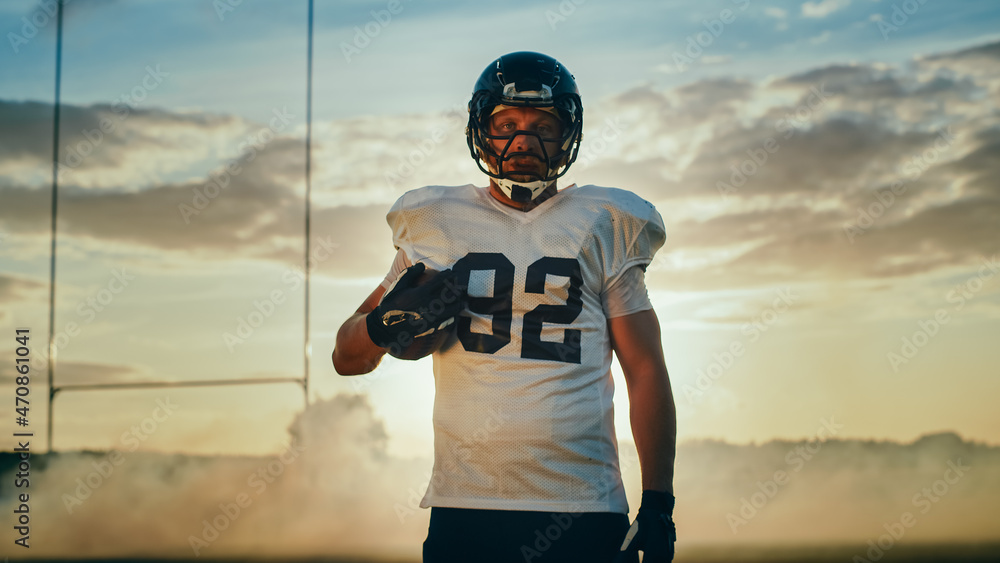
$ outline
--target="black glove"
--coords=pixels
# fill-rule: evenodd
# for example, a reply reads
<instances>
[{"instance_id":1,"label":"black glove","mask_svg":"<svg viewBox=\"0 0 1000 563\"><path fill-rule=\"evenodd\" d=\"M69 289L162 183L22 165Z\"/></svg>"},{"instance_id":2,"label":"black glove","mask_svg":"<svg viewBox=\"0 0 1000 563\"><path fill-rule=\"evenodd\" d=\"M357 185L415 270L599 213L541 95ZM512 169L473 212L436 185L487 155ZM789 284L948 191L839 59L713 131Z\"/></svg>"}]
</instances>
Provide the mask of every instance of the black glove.
<instances>
[{"instance_id":1,"label":"black glove","mask_svg":"<svg viewBox=\"0 0 1000 563\"><path fill-rule=\"evenodd\" d=\"M648 490L642 492L640 509L628 532L614 563L638 563L638 553L640 549L644 552L643 563L666 563L673 560L676 532L672 517L675 499L670 493Z\"/></svg>"},{"instance_id":2,"label":"black glove","mask_svg":"<svg viewBox=\"0 0 1000 563\"><path fill-rule=\"evenodd\" d=\"M417 285L417 281L425 271L425 264L418 262L403 271L384 296L377 307L367 315L366 322L370 339L381 348L406 348L415 338L426 335L443 328L465 308L465 289L458 285L455 274L449 269L434 273L429 279Z\"/></svg>"}]
</instances>

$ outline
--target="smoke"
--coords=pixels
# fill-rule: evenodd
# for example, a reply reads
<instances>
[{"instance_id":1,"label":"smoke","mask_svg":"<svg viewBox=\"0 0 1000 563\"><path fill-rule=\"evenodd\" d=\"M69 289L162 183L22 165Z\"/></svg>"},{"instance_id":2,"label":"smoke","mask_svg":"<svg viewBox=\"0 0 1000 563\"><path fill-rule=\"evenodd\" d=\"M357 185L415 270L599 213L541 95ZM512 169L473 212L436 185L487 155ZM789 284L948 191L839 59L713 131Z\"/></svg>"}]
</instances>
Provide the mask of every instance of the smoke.
<instances>
[{"instance_id":1,"label":"smoke","mask_svg":"<svg viewBox=\"0 0 1000 563\"><path fill-rule=\"evenodd\" d=\"M289 443L280 454L270 457L212 457L146 452L77 452L32 456L30 484L31 555L46 557L283 557L316 555L375 558L418 557L429 516L428 511L408 508L411 487L422 492L431 461L392 459L386 453L387 434L364 397L343 395L313 404L292 423ZM6 489L0 502L0 510L10 515L15 501L11 493L24 491ZM5 487L12 483L15 470L7 457L3 470Z\"/></svg>"},{"instance_id":2,"label":"smoke","mask_svg":"<svg viewBox=\"0 0 1000 563\"><path fill-rule=\"evenodd\" d=\"M995 524L1000 516L1000 449L996 447L964 441L952 432L924 436L911 444L858 440L773 441L760 445L735 445L710 441L689 444L679 449L676 485L679 494L677 520L691 542L866 544L903 520L904 536L898 543L980 542L1000 540L1000 531Z\"/></svg>"},{"instance_id":3,"label":"smoke","mask_svg":"<svg viewBox=\"0 0 1000 563\"><path fill-rule=\"evenodd\" d=\"M10 515L18 505L14 493L29 492L31 557L237 557L280 558L314 556L345 558L418 560L430 512L416 507L429 479L430 459L400 459L387 452L388 435L364 396L341 395L314 403L293 422L286 447L278 455L263 457L208 457L138 451L74 452L31 456L30 489L13 489L16 457L3 453L1 513ZM773 545L816 543L861 545L884 534L909 513L913 524L902 527L901 545L935 541L970 542L1000 539L995 523L1000 517L1000 447L968 442L951 432L928 436L909 444L854 440L774 441L759 445L735 445L713 441L687 443L678 449L676 480L678 530L686 545L754 543ZM633 515L639 495L638 465L632 444L622 443L623 466Z\"/></svg>"}]
</instances>

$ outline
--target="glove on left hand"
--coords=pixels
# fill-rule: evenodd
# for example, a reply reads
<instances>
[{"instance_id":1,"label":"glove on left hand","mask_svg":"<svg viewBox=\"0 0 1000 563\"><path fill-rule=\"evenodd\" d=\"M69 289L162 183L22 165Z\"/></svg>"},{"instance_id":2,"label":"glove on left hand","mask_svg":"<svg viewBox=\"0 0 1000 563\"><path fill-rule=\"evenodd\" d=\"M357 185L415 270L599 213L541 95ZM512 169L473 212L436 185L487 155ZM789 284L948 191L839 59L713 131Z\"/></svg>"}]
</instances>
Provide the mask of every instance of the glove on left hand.
<instances>
[{"instance_id":1,"label":"glove on left hand","mask_svg":"<svg viewBox=\"0 0 1000 563\"><path fill-rule=\"evenodd\" d=\"M638 551L643 550L643 563L667 563L673 561L676 531L672 518L675 499L670 493L646 490L642 494L642 499L639 511L627 534L614 563L638 563Z\"/></svg>"}]
</instances>

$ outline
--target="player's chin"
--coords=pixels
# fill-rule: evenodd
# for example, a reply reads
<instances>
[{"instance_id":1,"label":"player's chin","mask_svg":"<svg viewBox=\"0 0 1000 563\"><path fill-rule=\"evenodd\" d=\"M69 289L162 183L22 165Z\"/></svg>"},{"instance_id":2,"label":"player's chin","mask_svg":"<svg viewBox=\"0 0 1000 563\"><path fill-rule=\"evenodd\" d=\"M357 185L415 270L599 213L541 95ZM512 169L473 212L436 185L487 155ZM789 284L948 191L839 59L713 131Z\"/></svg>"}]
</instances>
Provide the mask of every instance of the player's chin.
<instances>
[{"instance_id":1,"label":"player's chin","mask_svg":"<svg viewBox=\"0 0 1000 563\"><path fill-rule=\"evenodd\" d=\"M516 182L523 183L527 183L539 180L539 178L537 175L529 174L522 174L512 173L508 175L508 178Z\"/></svg>"},{"instance_id":2,"label":"player's chin","mask_svg":"<svg viewBox=\"0 0 1000 563\"><path fill-rule=\"evenodd\" d=\"M544 176L543 171L537 168L526 168L512 170L506 175L511 179L518 182L531 182L540 180Z\"/></svg>"}]
</instances>

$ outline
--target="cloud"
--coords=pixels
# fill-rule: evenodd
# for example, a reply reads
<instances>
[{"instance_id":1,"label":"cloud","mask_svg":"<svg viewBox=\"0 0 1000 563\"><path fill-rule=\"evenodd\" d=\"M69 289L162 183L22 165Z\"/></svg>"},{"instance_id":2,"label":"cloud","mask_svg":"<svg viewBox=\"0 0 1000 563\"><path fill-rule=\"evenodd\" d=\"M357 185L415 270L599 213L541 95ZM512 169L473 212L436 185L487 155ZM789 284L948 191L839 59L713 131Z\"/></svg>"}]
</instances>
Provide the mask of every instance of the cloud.
<instances>
[{"instance_id":1,"label":"cloud","mask_svg":"<svg viewBox=\"0 0 1000 563\"><path fill-rule=\"evenodd\" d=\"M236 176L219 170L201 180L164 184L138 191L105 189L95 190L74 185L63 186L60 191L60 221L63 226L61 235L163 249L207 253L231 252L238 249L246 251L245 256L272 252L288 243L284 239L300 238L302 199L286 181L301 164L301 144L292 140L276 140L249 159L245 157L238 161L242 168ZM46 231L48 191L8 185L0 187L0 194L9 204L0 209L0 219L13 233L40 234ZM206 193L216 196L209 200ZM203 199L195 199L200 192Z\"/></svg>"},{"instance_id":2,"label":"cloud","mask_svg":"<svg viewBox=\"0 0 1000 563\"><path fill-rule=\"evenodd\" d=\"M48 285L30 279L0 274L0 303L25 298L28 294L46 289Z\"/></svg>"},{"instance_id":3,"label":"cloud","mask_svg":"<svg viewBox=\"0 0 1000 563\"><path fill-rule=\"evenodd\" d=\"M767 6L764 10L765 15L777 19L782 20L787 18L788 14L786 10L772 6Z\"/></svg>"},{"instance_id":4,"label":"cloud","mask_svg":"<svg viewBox=\"0 0 1000 563\"><path fill-rule=\"evenodd\" d=\"M831 31L827 30L816 36L809 38L809 42L815 45L825 43L829 40L831 36Z\"/></svg>"},{"instance_id":5,"label":"cloud","mask_svg":"<svg viewBox=\"0 0 1000 563\"><path fill-rule=\"evenodd\" d=\"M206 172L204 163L236 156L239 143L260 127L239 118L231 116L173 113L158 109L141 109L119 102L114 104L97 104L89 106L63 105L61 109L59 155L61 184L93 189L138 191L177 177L189 177ZM21 102L0 100L0 122L11 124L0 132L0 178L9 184L43 186L51 182L52 132L53 111L51 104L31 101Z\"/></svg>"},{"instance_id":6,"label":"cloud","mask_svg":"<svg viewBox=\"0 0 1000 563\"><path fill-rule=\"evenodd\" d=\"M78 147L94 147L83 160L60 177L60 236L73 238L95 250L109 246L154 249L196 260L238 256L242 259L277 260L296 267L302 264L304 204L304 141L284 134L259 143L264 126L228 116L166 113L161 110L133 111L123 118L111 106L65 107L62 129L81 133L66 135L65 154L79 154ZM314 235L326 248L337 247L333 260L321 260L321 271L365 277L384 272L393 252L384 219L390 203L406 189L450 178L461 185L462 169L475 169L465 147L458 112L391 119L364 117L319 125L314 151L313 204ZM6 204L0 210L0 227L18 235L44 236L50 207L47 175L40 173L50 158L51 105L0 101L0 118L19 124L0 135L0 176L0 195ZM377 229L386 235L378 238L355 236L360 231ZM116 122L116 130L106 134L100 131L101 120ZM351 259L357 267L338 269L340 259ZM12 137L14 129L22 132L24 143Z\"/></svg>"},{"instance_id":7,"label":"cloud","mask_svg":"<svg viewBox=\"0 0 1000 563\"><path fill-rule=\"evenodd\" d=\"M996 177L1000 170L999 121L981 101L996 90L990 77L1000 69L992 46L983 46L950 55L949 61L975 59L977 68L968 72L932 57L916 60L910 68L895 68L876 63L826 66L760 83L718 79L700 81L667 91L642 86L610 99L604 112L622 116L626 150L609 152L588 170L595 176L631 188L657 203L667 222L668 240L652 269L652 284L669 283L672 289L729 288L810 280L858 280L952 272L999 252ZM870 209L878 215L869 225L865 221ZM866 226L856 237L859 222Z\"/></svg>"},{"instance_id":8,"label":"cloud","mask_svg":"<svg viewBox=\"0 0 1000 563\"><path fill-rule=\"evenodd\" d=\"M0 274L0 319L5 318L9 313L10 305L31 301L40 302L46 296L47 285L29 278Z\"/></svg>"},{"instance_id":9,"label":"cloud","mask_svg":"<svg viewBox=\"0 0 1000 563\"><path fill-rule=\"evenodd\" d=\"M58 384L65 384L118 383L138 382L144 380L149 380L149 376L141 369L132 366L99 362L61 361L58 364Z\"/></svg>"},{"instance_id":10,"label":"cloud","mask_svg":"<svg viewBox=\"0 0 1000 563\"><path fill-rule=\"evenodd\" d=\"M673 281L683 287L705 278L730 287L799 279L859 279L941 272L1000 250L994 232L999 120L983 101L997 96L1000 61L995 43L919 58L903 68L877 63L832 64L758 82L732 77L704 79L667 89L643 85L589 104L583 155L564 180L627 187L660 205L670 232L663 264L679 264L669 252L708 253L717 258L692 261ZM177 169L152 173L149 184L137 189L103 178L86 185L68 181L60 194L61 235L89 241L93 249L112 244L155 249L191 259L248 258L302 264L303 144L294 134L279 136L252 153L238 150L240 138L262 126L225 116L176 115L152 110L133 114L135 128L176 128L166 141L140 135L93 160L135 175L144 168L122 163L146 159L156 143L217 148L204 163L176 156ZM317 124L312 232L328 247L319 271L337 277L374 277L383 274L392 252L383 214L403 190L427 184L458 184L479 178L463 144L461 111L388 117L368 116ZM48 194L44 188L0 174L0 226L13 233L44 236ZM0 111L25 118L26 143L4 142L0 168L23 160L45 161L45 105L2 103ZM845 233L886 189L904 188L870 227L852 240ZM72 127L87 128L109 107L67 108ZM239 174L226 174L226 161L239 166ZM610 122L619 133L604 141Z\"/></svg>"},{"instance_id":11,"label":"cloud","mask_svg":"<svg viewBox=\"0 0 1000 563\"><path fill-rule=\"evenodd\" d=\"M985 95L996 102L1000 97L1000 91L997 87L1000 82L1000 41L998 41L946 53L934 54L917 58L916 62L920 67L946 77L961 75L973 79Z\"/></svg>"},{"instance_id":12,"label":"cloud","mask_svg":"<svg viewBox=\"0 0 1000 563\"><path fill-rule=\"evenodd\" d=\"M1000 59L1000 42L994 42L962 49L951 53L940 54L926 57L926 61L949 61L980 60L982 59L994 61Z\"/></svg>"},{"instance_id":13,"label":"cloud","mask_svg":"<svg viewBox=\"0 0 1000 563\"><path fill-rule=\"evenodd\" d=\"M806 1L801 6L801 13L804 18L824 18L836 11L843 9L850 5L851 0L822 0L818 2Z\"/></svg>"}]
</instances>

